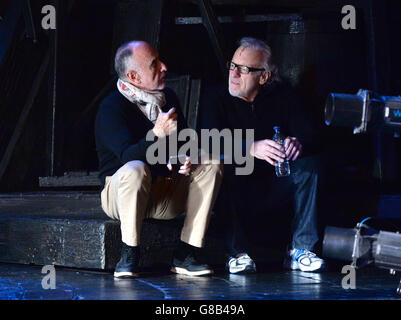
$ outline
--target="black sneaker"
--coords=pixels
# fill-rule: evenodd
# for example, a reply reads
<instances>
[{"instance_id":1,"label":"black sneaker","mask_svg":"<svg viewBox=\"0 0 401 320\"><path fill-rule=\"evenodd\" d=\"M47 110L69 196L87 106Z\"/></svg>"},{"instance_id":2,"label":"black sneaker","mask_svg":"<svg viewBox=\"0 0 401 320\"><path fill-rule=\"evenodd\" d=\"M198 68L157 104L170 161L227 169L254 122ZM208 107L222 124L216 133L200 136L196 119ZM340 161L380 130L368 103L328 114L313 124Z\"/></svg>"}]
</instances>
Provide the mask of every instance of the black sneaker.
<instances>
[{"instance_id":1,"label":"black sneaker","mask_svg":"<svg viewBox=\"0 0 401 320\"><path fill-rule=\"evenodd\" d=\"M135 247L129 246L122 242L121 259L117 264L114 273L114 278L131 278L139 276L138 270L139 258L139 247Z\"/></svg>"},{"instance_id":2,"label":"black sneaker","mask_svg":"<svg viewBox=\"0 0 401 320\"><path fill-rule=\"evenodd\" d=\"M192 276L200 276L204 275L213 274L213 270L206 264L199 263L195 258L193 254L191 253L189 254L188 254L184 260L180 260L179 258L175 257L173 259L173 264L171 270L171 272Z\"/></svg>"}]
</instances>

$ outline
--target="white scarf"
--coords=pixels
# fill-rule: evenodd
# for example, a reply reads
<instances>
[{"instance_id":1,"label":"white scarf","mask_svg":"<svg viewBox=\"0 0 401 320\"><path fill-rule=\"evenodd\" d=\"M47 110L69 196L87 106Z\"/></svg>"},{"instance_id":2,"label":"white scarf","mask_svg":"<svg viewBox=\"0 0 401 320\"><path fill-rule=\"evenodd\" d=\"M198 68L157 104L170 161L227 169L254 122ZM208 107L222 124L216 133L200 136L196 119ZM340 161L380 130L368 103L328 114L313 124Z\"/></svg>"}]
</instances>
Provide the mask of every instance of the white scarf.
<instances>
[{"instance_id":1,"label":"white scarf","mask_svg":"<svg viewBox=\"0 0 401 320\"><path fill-rule=\"evenodd\" d=\"M125 81L118 79L117 83L117 87L120 93L125 97L131 102L136 104L149 120L154 124L160 112L162 112L161 108L165 105L166 102L164 93L161 91L145 91L137 88L133 85Z\"/></svg>"}]
</instances>

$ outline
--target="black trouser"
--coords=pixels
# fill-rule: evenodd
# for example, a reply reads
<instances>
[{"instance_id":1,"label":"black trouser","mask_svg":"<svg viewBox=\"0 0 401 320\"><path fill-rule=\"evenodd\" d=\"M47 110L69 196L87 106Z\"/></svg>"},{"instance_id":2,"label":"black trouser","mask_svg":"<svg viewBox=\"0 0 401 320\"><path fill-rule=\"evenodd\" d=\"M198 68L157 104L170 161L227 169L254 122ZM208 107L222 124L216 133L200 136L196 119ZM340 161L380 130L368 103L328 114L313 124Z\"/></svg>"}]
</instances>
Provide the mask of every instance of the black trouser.
<instances>
[{"instance_id":1,"label":"black trouser","mask_svg":"<svg viewBox=\"0 0 401 320\"><path fill-rule=\"evenodd\" d=\"M227 167L215 209L217 222L225 239L227 254L232 257L239 253L249 251L248 239L251 234L247 233L274 230L275 226L271 225L259 226L261 216L282 209L282 204L292 204L294 214L292 220L292 237L291 248L312 250L318 241L317 218L317 198L318 174L316 157L304 157L290 163L291 167L291 174L287 177L276 177L273 167L266 162L257 161L254 172L248 176L236 176L232 167ZM245 227L251 221L258 226L250 229Z\"/></svg>"}]
</instances>

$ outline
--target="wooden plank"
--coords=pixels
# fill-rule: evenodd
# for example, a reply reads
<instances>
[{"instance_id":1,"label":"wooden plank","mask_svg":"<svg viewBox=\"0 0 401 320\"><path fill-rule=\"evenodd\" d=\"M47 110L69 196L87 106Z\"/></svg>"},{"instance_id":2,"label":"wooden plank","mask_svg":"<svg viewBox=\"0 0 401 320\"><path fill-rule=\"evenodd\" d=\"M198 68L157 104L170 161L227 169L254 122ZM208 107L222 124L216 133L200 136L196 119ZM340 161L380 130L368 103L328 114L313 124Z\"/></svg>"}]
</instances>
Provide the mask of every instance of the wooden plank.
<instances>
[{"instance_id":1,"label":"wooden plank","mask_svg":"<svg viewBox=\"0 0 401 320\"><path fill-rule=\"evenodd\" d=\"M0 194L0 262L43 265L52 264L70 267L109 270L113 270L120 257L121 243L120 222L109 218L101 211L99 193L65 192L46 192L28 194ZM162 220L146 219L143 224L141 236L141 267L148 267L156 265L168 265L171 261L172 254L179 241L184 215L172 220ZM214 226L212 218L207 238L205 255L217 263L224 263L225 258L220 240L216 239L218 232Z\"/></svg>"},{"instance_id":2,"label":"wooden plank","mask_svg":"<svg viewBox=\"0 0 401 320\"><path fill-rule=\"evenodd\" d=\"M183 113L185 118L187 118L188 106L189 97L190 83L190 76L188 75L183 75L181 76L171 76L167 79L166 80L166 86L173 90L176 94L180 103L181 107Z\"/></svg>"},{"instance_id":3,"label":"wooden plank","mask_svg":"<svg viewBox=\"0 0 401 320\"><path fill-rule=\"evenodd\" d=\"M225 16L217 17L218 23L244 23L242 22L249 23L260 22L283 21L288 21L301 20L302 16L299 14L269 14L267 15L255 15L233 16ZM175 17L175 24L182 25L203 24L202 17Z\"/></svg>"},{"instance_id":4,"label":"wooden plank","mask_svg":"<svg viewBox=\"0 0 401 320\"><path fill-rule=\"evenodd\" d=\"M105 217L100 202L100 196L99 192L95 192L91 193L87 192L40 192L42 193L6 194L0 195L0 216L9 215L25 215L30 214L35 217L54 215L68 215L72 219L74 215L78 218L84 218L89 219Z\"/></svg>"},{"instance_id":5,"label":"wooden plank","mask_svg":"<svg viewBox=\"0 0 401 320\"><path fill-rule=\"evenodd\" d=\"M323 1L315 0L268 0L270 1L262 0L211 0L212 5L225 6L246 6L250 7L259 5L260 6L264 6L269 5L267 6L284 7L313 7L318 5ZM191 3L196 4L198 0L179 0L179 2L184 3ZM329 0L325 0L325 2L329 2Z\"/></svg>"},{"instance_id":6,"label":"wooden plank","mask_svg":"<svg viewBox=\"0 0 401 320\"><path fill-rule=\"evenodd\" d=\"M121 251L121 239L120 222L108 219L79 219L69 216L35 217L27 215L13 216L0 215L0 262L42 265L52 264L61 266L90 269L113 270L120 257ZM156 220L148 219L144 221L141 236L141 254L140 267L149 267L157 265L169 265L175 248L178 243L183 222L182 218L171 220ZM225 263L225 258L221 241L215 238L216 229L213 234L207 238L206 249L202 254L204 258L215 263Z\"/></svg>"},{"instance_id":7,"label":"wooden plank","mask_svg":"<svg viewBox=\"0 0 401 320\"><path fill-rule=\"evenodd\" d=\"M0 219L0 261L7 262L43 265L52 264L64 266L83 268L93 268L104 269L105 266L103 262L104 250L103 242L104 234L103 221L96 221L38 218L15 217L1 218Z\"/></svg>"},{"instance_id":8,"label":"wooden plank","mask_svg":"<svg viewBox=\"0 0 401 320\"><path fill-rule=\"evenodd\" d=\"M23 13L26 29L27 37L33 40L34 43L36 43L38 39L37 38L37 33L35 27L30 0L24 0Z\"/></svg>"},{"instance_id":9,"label":"wooden plank","mask_svg":"<svg viewBox=\"0 0 401 320\"><path fill-rule=\"evenodd\" d=\"M30 215L22 215L16 216L0 215L0 262L45 265L51 264L69 267L110 270L114 268L120 257L121 241L120 223L107 218L101 219L91 219L68 216L35 217ZM178 220L164 221L154 221L148 220L143 223L141 242L141 260L140 265L145 267L157 264L168 264L171 260L172 253L179 240L182 221Z\"/></svg>"},{"instance_id":10,"label":"wooden plank","mask_svg":"<svg viewBox=\"0 0 401 320\"><path fill-rule=\"evenodd\" d=\"M39 187L72 187L91 186L100 187L101 183L98 177L98 172L92 172L86 175L82 175L75 173L67 173L63 176L57 177L58 176L43 177L39 177Z\"/></svg>"},{"instance_id":11,"label":"wooden plank","mask_svg":"<svg viewBox=\"0 0 401 320\"><path fill-rule=\"evenodd\" d=\"M58 0L51 0L50 4L56 9L56 19L57 27L55 30L51 30L49 36L49 52L50 56L49 59L48 94L47 128L46 154L47 160L47 175L53 176L55 171L56 153L56 127L57 97L57 75L58 67L57 69L58 54L57 50L58 46L58 39L60 23L59 19L62 15Z\"/></svg>"},{"instance_id":12,"label":"wooden plank","mask_svg":"<svg viewBox=\"0 0 401 320\"><path fill-rule=\"evenodd\" d=\"M188 124L189 127L195 130L197 129L199 107L201 88L201 79L193 79L191 82L191 89L189 103L187 120Z\"/></svg>"}]
</instances>

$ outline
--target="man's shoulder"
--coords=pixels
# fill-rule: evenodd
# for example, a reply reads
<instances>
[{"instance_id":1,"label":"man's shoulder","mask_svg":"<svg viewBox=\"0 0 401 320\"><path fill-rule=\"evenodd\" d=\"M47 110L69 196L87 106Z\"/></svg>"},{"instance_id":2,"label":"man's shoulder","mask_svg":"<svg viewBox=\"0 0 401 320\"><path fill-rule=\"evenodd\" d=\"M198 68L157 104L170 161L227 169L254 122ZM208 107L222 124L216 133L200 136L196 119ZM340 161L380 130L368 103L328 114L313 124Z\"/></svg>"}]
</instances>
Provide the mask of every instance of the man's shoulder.
<instances>
[{"instance_id":1,"label":"man's shoulder","mask_svg":"<svg viewBox=\"0 0 401 320\"><path fill-rule=\"evenodd\" d=\"M120 110L120 111L124 110L127 106L127 102L128 100L117 90L115 90L111 92L99 103L98 113L100 112L104 112L108 110L113 110L117 111Z\"/></svg>"},{"instance_id":2,"label":"man's shoulder","mask_svg":"<svg viewBox=\"0 0 401 320\"><path fill-rule=\"evenodd\" d=\"M258 100L262 101L266 99L271 100L269 99L273 99L283 101L290 101L297 100L301 97L300 96L299 90L287 82L275 82L263 88L261 93L259 95Z\"/></svg>"},{"instance_id":3,"label":"man's shoulder","mask_svg":"<svg viewBox=\"0 0 401 320\"><path fill-rule=\"evenodd\" d=\"M298 90L298 89L288 82L286 81L282 81L278 82L275 82L266 88L266 91L272 94L283 95L285 96L297 94Z\"/></svg>"},{"instance_id":4,"label":"man's shoulder","mask_svg":"<svg viewBox=\"0 0 401 320\"><path fill-rule=\"evenodd\" d=\"M101 101L100 105L101 107L105 106L118 105L124 105L126 101L125 102L126 98L117 90L113 90Z\"/></svg>"}]
</instances>

